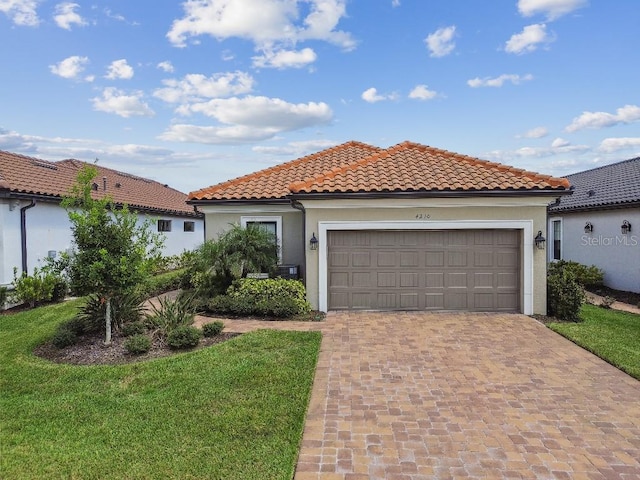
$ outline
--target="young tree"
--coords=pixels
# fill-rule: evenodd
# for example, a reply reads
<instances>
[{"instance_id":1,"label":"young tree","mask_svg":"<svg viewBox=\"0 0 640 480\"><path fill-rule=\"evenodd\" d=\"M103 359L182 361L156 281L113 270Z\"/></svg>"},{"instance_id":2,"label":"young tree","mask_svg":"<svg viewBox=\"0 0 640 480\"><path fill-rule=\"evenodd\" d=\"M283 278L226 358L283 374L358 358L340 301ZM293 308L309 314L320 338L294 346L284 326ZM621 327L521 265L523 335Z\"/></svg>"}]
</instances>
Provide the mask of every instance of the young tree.
<instances>
[{"instance_id":1,"label":"young tree","mask_svg":"<svg viewBox=\"0 0 640 480\"><path fill-rule=\"evenodd\" d=\"M80 170L76 183L68 196L64 198L62 204L67 211L70 220L75 247L69 266L69 274L73 289L81 294L96 293L106 303L105 328L105 344L109 345L111 341L112 310L111 300L131 290L149 275L153 267L160 260L163 238L152 230L150 219L138 226L136 213L129 211L127 204L120 207L115 205L110 197L96 199L91 196L93 179L97 174L96 167L86 166Z\"/></svg>"}]
</instances>

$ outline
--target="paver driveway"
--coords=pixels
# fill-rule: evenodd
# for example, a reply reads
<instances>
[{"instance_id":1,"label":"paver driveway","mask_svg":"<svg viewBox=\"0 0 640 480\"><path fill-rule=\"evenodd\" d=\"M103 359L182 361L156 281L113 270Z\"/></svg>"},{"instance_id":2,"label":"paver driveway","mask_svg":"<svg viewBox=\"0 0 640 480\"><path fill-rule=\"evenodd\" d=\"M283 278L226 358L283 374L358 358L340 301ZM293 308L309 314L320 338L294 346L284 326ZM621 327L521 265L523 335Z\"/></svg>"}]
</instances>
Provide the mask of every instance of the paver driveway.
<instances>
[{"instance_id":1,"label":"paver driveway","mask_svg":"<svg viewBox=\"0 0 640 480\"><path fill-rule=\"evenodd\" d=\"M524 315L403 313L366 313L331 313L321 327L324 337L295 480L320 479L526 478L640 479L640 383ZM303 329L316 328L319 324L307 324Z\"/></svg>"}]
</instances>

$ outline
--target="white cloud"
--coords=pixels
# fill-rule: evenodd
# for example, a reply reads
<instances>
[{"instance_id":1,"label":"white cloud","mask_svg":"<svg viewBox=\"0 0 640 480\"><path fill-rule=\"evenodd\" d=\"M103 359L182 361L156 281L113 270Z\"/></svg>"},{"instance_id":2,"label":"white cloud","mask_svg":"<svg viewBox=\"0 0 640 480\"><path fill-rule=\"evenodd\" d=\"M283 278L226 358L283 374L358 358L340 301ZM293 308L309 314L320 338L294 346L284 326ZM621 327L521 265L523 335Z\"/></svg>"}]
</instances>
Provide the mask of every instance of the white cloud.
<instances>
[{"instance_id":1,"label":"white cloud","mask_svg":"<svg viewBox=\"0 0 640 480\"><path fill-rule=\"evenodd\" d=\"M536 14L546 14L547 18L551 21L571 12L587 5L589 0L518 0L518 9L521 14L526 17L532 16Z\"/></svg>"},{"instance_id":2,"label":"white cloud","mask_svg":"<svg viewBox=\"0 0 640 480\"><path fill-rule=\"evenodd\" d=\"M59 27L67 30L71 30L71 26L74 25L83 26L88 24L75 10L80 7L77 3L66 2L56 5L55 10L56 13L53 18L55 22Z\"/></svg>"},{"instance_id":3,"label":"white cloud","mask_svg":"<svg viewBox=\"0 0 640 480\"><path fill-rule=\"evenodd\" d=\"M600 128L613 126L619 124L629 124L640 120L640 106L634 105L626 105L617 109L615 114L604 112L584 112L578 117L574 118L571 124L564 129L568 132L573 132L587 128L595 129Z\"/></svg>"},{"instance_id":4,"label":"white cloud","mask_svg":"<svg viewBox=\"0 0 640 480\"><path fill-rule=\"evenodd\" d=\"M468 80L467 83L470 87L474 88L483 87L502 87L505 82L510 82L515 85L517 85L525 81L530 81L534 78L531 74L527 74L522 76L515 74L503 74L499 76L494 78L487 77L481 78L477 77L473 79Z\"/></svg>"},{"instance_id":5,"label":"white cloud","mask_svg":"<svg viewBox=\"0 0 640 480\"><path fill-rule=\"evenodd\" d=\"M523 31L521 33L512 35L505 45L505 49L508 53L519 54L527 53L535 51L541 43L550 43L556 39L546 33L546 24L532 24L524 27Z\"/></svg>"},{"instance_id":6,"label":"white cloud","mask_svg":"<svg viewBox=\"0 0 640 480\"><path fill-rule=\"evenodd\" d=\"M276 98L248 96L243 98L215 99L208 102L200 103L185 107L185 113L199 113L216 119L223 126L200 126L184 124L173 125L158 138L165 140L213 144L242 143L268 139L282 132L291 131L317 125L327 124L331 121L333 114L327 103L292 104Z\"/></svg>"},{"instance_id":7,"label":"white cloud","mask_svg":"<svg viewBox=\"0 0 640 480\"><path fill-rule=\"evenodd\" d=\"M109 113L113 113L122 117L127 118L135 116L152 116L156 113L142 100L143 96L143 92L134 92L128 95L124 92L113 87L108 87L103 90L102 97L96 97L92 99L95 110Z\"/></svg>"},{"instance_id":8,"label":"white cloud","mask_svg":"<svg viewBox=\"0 0 640 480\"><path fill-rule=\"evenodd\" d=\"M555 139L554 139L550 146L555 149L570 146L570 142L566 140L559 137Z\"/></svg>"},{"instance_id":9,"label":"white cloud","mask_svg":"<svg viewBox=\"0 0 640 480\"><path fill-rule=\"evenodd\" d=\"M324 40L338 45L347 50L355 48L355 43L350 34L336 29L338 23L346 14L346 0L191 0L183 3L184 17L174 21L167 35L170 42L179 47L184 47L189 38L204 35L209 35L219 40L234 37L244 38L254 42L258 49L279 44L292 45L301 40ZM301 10L308 10L306 17L300 19Z\"/></svg>"},{"instance_id":10,"label":"white cloud","mask_svg":"<svg viewBox=\"0 0 640 480\"><path fill-rule=\"evenodd\" d=\"M545 127L537 127L525 132L523 135L519 135L516 137L521 138L541 138L547 136L549 132L547 128Z\"/></svg>"},{"instance_id":11,"label":"white cloud","mask_svg":"<svg viewBox=\"0 0 640 480\"><path fill-rule=\"evenodd\" d=\"M157 68L162 70L167 73L171 73L174 72L174 68L171 62L169 61L164 61L157 64Z\"/></svg>"},{"instance_id":12,"label":"white cloud","mask_svg":"<svg viewBox=\"0 0 640 480\"><path fill-rule=\"evenodd\" d=\"M279 69L292 68L301 68L316 61L317 56L313 49L309 48L305 48L298 51L294 50L264 51L263 55L252 57L254 67L263 68L275 68Z\"/></svg>"},{"instance_id":13,"label":"white cloud","mask_svg":"<svg viewBox=\"0 0 640 480\"><path fill-rule=\"evenodd\" d=\"M195 101L200 101L204 99L226 97L248 93L252 91L254 83L254 79L247 73L237 71L216 74L209 77L201 74L187 74L181 79L170 79L161 81L166 87L154 91L153 95L169 103L173 103Z\"/></svg>"},{"instance_id":14,"label":"white cloud","mask_svg":"<svg viewBox=\"0 0 640 480\"><path fill-rule=\"evenodd\" d=\"M14 24L21 26L38 26L40 22L36 9L38 2L37 0L0 0L0 11L7 15L12 20Z\"/></svg>"},{"instance_id":15,"label":"white cloud","mask_svg":"<svg viewBox=\"0 0 640 480\"><path fill-rule=\"evenodd\" d=\"M339 142L328 140L306 140L308 141L289 142L288 144L280 146L256 146L252 148L252 151L265 154L276 155L285 155L290 157L299 158L339 144Z\"/></svg>"},{"instance_id":16,"label":"white cloud","mask_svg":"<svg viewBox=\"0 0 640 480\"><path fill-rule=\"evenodd\" d=\"M640 153L640 137L619 137L617 138L606 138L600 143L599 150L605 152L609 153L614 152L619 150L623 150L635 148Z\"/></svg>"},{"instance_id":17,"label":"white cloud","mask_svg":"<svg viewBox=\"0 0 640 480\"><path fill-rule=\"evenodd\" d=\"M104 78L113 79L131 79L134 75L134 71L132 67L128 64L126 59L121 59L113 61L108 68L107 74Z\"/></svg>"},{"instance_id":18,"label":"white cloud","mask_svg":"<svg viewBox=\"0 0 640 480\"><path fill-rule=\"evenodd\" d=\"M49 68L52 73L63 78L72 79L77 79L84 70L85 69L85 65L89 63L88 57L71 56L54 65L50 65ZM88 78L89 81L93 80Z\"/></svg>"},{"instance_id":19,"label":"white cloud","mask_svg":"<svg viewBox=\"0 0 640 480\"><path fill-rule=\"evenodd\" d=\"M363 92L361 96L362 99L369 103L375 103L380 101L389 100L393 100L397 98L397 94L393 93L392 94L382 95L378 93L376 88L372 87Z\"/></svg>"},{"instance_id":20,"label":"white cloud","mask_svg":"<svg viewBox=\"0 0 640 480\"><path fill-rule=\"evenodd\" d=\"M430 100L434 98L438 95L436 91L430 90L428 89L427 85L417 85L409 94L409 98L421 100Z\"/></svg>"},{"instance_id":21,"label":"white cloud","mask_svg":"<svg viewBox=\"0 0 640 480\"><path fill-rule=\"evenodd\" d=\"M392 0L392 7L395 7L393 8L400 6L400 0Z\"/></svg>"},{"instance_id":22,"label":"white cloud","mask_svg":"<svg viewBox=\"0 0 640 480\"><path fill-rule=\"evenodd\" d=\"M450 27L440 28L433 33L428 35L425 41L430 52L430 57L442 57L451 53L455 47L454 39L456 30L456 26L448 26Z\"/></svg>"}]
</instances>

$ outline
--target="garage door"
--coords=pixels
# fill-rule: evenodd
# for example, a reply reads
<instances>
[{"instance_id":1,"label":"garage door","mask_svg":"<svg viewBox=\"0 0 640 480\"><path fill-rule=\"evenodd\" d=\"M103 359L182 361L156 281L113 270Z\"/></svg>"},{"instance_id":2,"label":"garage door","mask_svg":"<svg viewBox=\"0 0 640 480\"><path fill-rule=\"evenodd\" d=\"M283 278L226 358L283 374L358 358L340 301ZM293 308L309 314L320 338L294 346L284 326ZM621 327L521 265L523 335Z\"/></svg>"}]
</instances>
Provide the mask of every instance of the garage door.
<instances>
[{"instance_id":1,"label":"garage door","mask_svg":"<svg viewBox=\"0 0 640 480\"><path fill-rule=\"evenodd\" d=\"M520 311L520 234L518 230L370 231L328 231L328 309L422 310Z\"/></svg>"}]
</instances>

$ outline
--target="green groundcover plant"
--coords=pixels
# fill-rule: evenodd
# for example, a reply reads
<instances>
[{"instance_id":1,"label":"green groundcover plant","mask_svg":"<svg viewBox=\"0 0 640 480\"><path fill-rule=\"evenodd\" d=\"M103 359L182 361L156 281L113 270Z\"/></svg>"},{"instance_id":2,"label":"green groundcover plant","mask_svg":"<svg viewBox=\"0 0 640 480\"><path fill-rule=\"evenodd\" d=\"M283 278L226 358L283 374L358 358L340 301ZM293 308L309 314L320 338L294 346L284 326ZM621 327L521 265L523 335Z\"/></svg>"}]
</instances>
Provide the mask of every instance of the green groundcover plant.
<instances>
[{"instance_id":1,"label":"green groundcover plant","mask_svg":"<svg viewBox=\"0 0 640 480\"><path fill-rule=\"evenodd\" d=\"M289 479L293 476L321 338L320 332L255 331L211 347L154 360L126 365L108 366L75 366L52 363L32 355L33 348L52 336L58 324L74 316L81 301L72 301L0 317L0 430L2 434L2 453L0 463L0 478L13 479L69 478L78 479L145 479L166 478L211 479Z\"/></svg>"}]
</instances>

